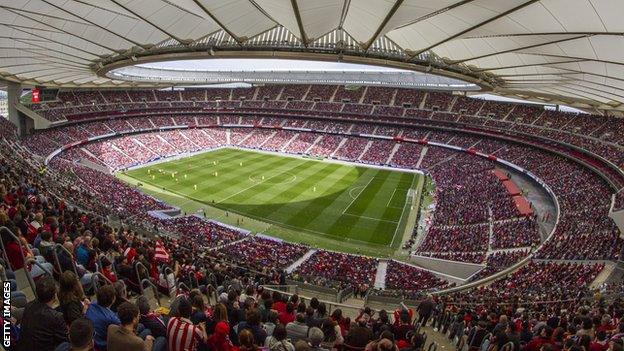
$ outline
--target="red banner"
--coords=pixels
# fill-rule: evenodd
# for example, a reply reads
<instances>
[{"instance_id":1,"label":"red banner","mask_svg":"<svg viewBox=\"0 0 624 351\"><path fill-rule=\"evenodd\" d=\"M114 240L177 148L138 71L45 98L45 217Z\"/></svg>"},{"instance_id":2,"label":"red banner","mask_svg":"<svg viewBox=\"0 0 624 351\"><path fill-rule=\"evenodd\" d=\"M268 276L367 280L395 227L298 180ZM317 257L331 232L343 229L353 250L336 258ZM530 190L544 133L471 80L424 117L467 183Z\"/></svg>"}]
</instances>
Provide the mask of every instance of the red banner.
<instances>
[{"instance_id":1,"label":"red banner","mask_svg":"<svg viewBox=\"0 0 624 351\"><path fill-rule=\"evenodd\" d=\"M39 89L35 88L31 90L32 96L32 102L40 102L40 93Z\"/></svg>"}]
</instances>

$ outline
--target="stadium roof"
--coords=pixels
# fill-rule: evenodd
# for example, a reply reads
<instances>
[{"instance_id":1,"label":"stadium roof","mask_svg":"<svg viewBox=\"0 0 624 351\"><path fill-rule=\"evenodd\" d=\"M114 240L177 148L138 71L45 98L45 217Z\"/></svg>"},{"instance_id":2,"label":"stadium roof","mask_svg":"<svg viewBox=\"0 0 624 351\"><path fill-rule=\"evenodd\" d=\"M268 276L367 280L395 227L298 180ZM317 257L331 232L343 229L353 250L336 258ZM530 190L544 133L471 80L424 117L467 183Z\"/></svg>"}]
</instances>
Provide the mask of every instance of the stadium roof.
<instances>
[{"instance_id":1,"label":"stadium roof","mask_svg":"<svg viewBox=\"0 0 624 351\"><path fill-rule=\"evenodd\" d=\"M228 0L0 0L0 25L2 29L0 52L0 77L29 84L67 86L137 86L141 83L110 79L106 74L112 69L136 63L170 59L212 57L254 57L301 58L375 64L441 74L478 84L484 89L500 95L602 110L624 110L624 1L616 0Z\"/></svg>"}]
</instances>

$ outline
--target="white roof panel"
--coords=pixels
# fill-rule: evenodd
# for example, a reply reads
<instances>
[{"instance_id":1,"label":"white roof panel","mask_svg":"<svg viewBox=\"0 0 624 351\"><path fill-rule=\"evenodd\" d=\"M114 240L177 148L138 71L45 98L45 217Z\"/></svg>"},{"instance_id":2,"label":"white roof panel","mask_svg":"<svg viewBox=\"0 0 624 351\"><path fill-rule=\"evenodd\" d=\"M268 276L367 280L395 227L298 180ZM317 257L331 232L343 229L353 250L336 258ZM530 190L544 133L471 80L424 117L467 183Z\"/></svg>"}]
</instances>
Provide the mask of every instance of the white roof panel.
<instances>
[{"instance_id":1,"label":"white roof panel","mask_svg":"<svg viewBox=\"0 0 624 351\"><path fill-rule=\"evenodd\" d=\"M203 43L224 42L228 50L239 50L241 56L249 55L248 43L272 53L277 42L279 50L306 54L307 47L336 55L346 47L345 55L360 55L366 58L370 52L387 59L428 65L433 62L443 69L449 65L456 72L468 72L469 77L495 77L488 82L495 92L569 101L575 99L598 106L624 104L624 1L617 0L289 0L0 0L0 27L4 33L0 39L0 77L39 84L104 85L127 85L131 83L98 76L92 69L105 60L125 60L133 55L144 56L172 47L179 51L208 52L194 47ZM301 44L303 35L309 40Z\"/></svg>"}]
</instances>

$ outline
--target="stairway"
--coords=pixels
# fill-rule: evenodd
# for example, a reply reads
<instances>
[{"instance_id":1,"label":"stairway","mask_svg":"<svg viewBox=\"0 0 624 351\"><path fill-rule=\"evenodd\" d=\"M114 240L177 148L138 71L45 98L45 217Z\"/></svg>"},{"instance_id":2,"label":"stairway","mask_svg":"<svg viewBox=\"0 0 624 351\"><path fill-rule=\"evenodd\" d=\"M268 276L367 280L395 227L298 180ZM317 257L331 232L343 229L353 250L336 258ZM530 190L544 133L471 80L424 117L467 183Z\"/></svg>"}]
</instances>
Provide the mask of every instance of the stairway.
<instances>
[{"instance_id":1,"label":"stairway","mask_svg":"<svg viewBox=\"0 0 624 351\"><path fill-rule=\"evenodd\" d=\"M330 154L330 158L335 156L336 152L346 143L348 139L347 138L343 138L338 145L334 151Z\"/></svg>"},{"instance_id":2,"label":"stairway","mask_svg":"<svg viewBox=\"0 0 624 351\"><path fill-rule=\"evenodd\" d=\"M362 158L366 153L371 146L373 142L371 139L366 145L364 149L360 155L358 156L357 160L360 161L361 161Z\"/></svg>"},{"instance_id":3,"label":"stairway","mask_svg":"<svg viewBox=\"0 0 624 351\"><path fill-rule=\"evenodd\" d=\"M388 264L388 260L380 260L377 268L374 286L375 289L385 289L385 283Z\"/></svg>"},{"instance_id":4,"label":"stairway","mask_svg":"<svg viewBox=\"0 0 624 351\"><path fill-rule=\"evenodd\" d=\"M295 270L304 262L309 258L315 253L318 251L315 249L310 249L309 251L305 253L302 257L295 261L295 262L285 269L286 273L291 273Z\"/></svg>"},{"instance_id":5,"label":"stairway","mask_svg":"<svg viewBox=\"0 0 624 351\"><path fill-rule=\"evenodd\" d=\"M390 153L388 157L385 162L387 164L391 164L391 161L395 154L398 150L401 145L402 144L396 143Z\"/></svg>"},{"instance_id":6,"label":"stairway","mask_svg":"<svg viewBox=\"0 0 624 351\"><path fill-rule=\"evenodd\" d=\"M415 168L419 169L422 162L428 150L428 147L426 146L422 149L420 157L416 165L415 164Z\"/></svg>"}]
</instances>

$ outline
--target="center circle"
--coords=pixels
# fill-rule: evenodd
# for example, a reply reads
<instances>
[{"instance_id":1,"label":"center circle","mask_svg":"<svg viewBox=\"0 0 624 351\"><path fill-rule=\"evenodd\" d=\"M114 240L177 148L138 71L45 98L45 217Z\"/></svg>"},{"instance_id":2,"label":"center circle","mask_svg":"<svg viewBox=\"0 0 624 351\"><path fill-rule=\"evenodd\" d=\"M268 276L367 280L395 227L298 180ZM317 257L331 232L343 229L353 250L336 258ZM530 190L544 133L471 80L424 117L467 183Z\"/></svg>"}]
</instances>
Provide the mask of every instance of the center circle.
<instances>
[{"instance_id":1,"label":"center circle","mask_svg":"<svg viewBox=\"0 0 624 351\"><path fill-rule=\"evenodd\" d=\"M268 171L270 172L265 172L258 174L252 174L248 177L251 182L256 183L281 184L288 184L293 182L297 179L296 175L290 172L283 172L275 173Z\"/></svg>"}]
</instances>

